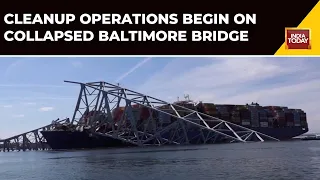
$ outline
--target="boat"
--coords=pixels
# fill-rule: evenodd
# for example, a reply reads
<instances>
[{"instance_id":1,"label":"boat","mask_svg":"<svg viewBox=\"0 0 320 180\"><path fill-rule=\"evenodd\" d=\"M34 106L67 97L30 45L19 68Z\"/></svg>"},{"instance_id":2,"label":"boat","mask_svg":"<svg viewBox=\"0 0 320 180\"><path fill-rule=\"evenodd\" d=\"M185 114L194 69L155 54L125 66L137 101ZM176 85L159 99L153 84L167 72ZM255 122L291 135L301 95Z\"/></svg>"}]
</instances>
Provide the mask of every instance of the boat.
<instances>
[{"instance_id":1,"label":"boat","mask_svg":"<svg viewBox=\"0 0 320 180\"><path fill-rule=\"evenodd\" d=\"M304 137L300 140L320 140L320 135L308 135Z\"/></svg>"},{"instance_id":2,"label":"boat","mask_svg":"<svg viewBox=\"0 0 320 180\"><path fill-rule=\"evenodd\" d=\"M300 109L289 109L288 107L276 106L262 106L256 103L246 104L247 105L224 104L219 104L199 102L195 102L188 99L187 100L174 102L174 104L189 108L197 111L232 123L241 126L245 127L281 140L288 140L308 132L308 125L305 112ZM113 147L135 146L131 143L105 135L105 132L112 131L112 126L101 126L97 129L94 130L86 125L95 113L95 118L106 118L107 115L101 112L92 111L90 112L85 112L83 116L80 120L80 125L77 126L68 124L56 125L53 129L44 131L41 132L50 147L55 150L62 149L85 149ZM148 117L149 117L149 110L145 107L138 105L133 105L136 118L142 121ZM125 110L125 107L119 107L112 110L112 117L115 122L119 122ZM164 124L170 124L174 119L170 116L159 116L158 119ZM168 109L167 105L163 106L157 107L164 111ZM183 110L178 110L183 115Z\"/></svg>"}]
</instances>

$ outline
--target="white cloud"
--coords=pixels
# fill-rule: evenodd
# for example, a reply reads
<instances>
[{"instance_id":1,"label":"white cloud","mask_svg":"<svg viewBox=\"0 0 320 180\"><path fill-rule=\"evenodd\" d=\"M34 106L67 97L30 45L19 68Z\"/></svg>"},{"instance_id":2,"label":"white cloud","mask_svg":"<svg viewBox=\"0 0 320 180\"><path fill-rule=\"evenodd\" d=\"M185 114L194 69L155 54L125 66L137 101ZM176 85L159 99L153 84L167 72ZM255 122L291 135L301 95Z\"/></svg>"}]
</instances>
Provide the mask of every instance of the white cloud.
<instances>
[{"instance_id":1,"label":"white cloud","mask_svg":"<svg viewBox=\"0 0 320 180\"><path fill-rule=\"evenodd\" d=\"M33 105L36 105L36 103L34 102L25 102L21 104L29 106Z\"/></svg>"},{"instance_id":2,"label":"white cloud","mask_svg":"<svg viewBox=\"0 0 320 180\"><path fill-rule=\"evenodd\" d=\"M1 107L6 108L12 108L14 106L12 105L4 105Z\"/></svg>"},{"instance_id":3,"label":"white cloud","mask_svg":"<svg viewBox=\"0 0 320 180\"><path fill-rule=\"evenodd\" d=\"M133 67L129 70L120 76L114 81L119 82L123 79L127 77L127 76L135 71L143 65L152 59L153 58L146 58L144 59L138 63Z\"/></svg>"},{"instance_id":4,"label":"white cloud","mask_svg":"<svg viewBox=\"0 0 320 180\"><path fill-rule=\"evenodd\" d=\"M43 107L39 108L39 111L51 111L55 108L51 107Z\"/></svg>"},{"instance_id":5,"label":"white cloud","mask_svg":"<svg viewBox=\"0 0 320 180\"><path fill-rule=\"evenodd\" d=\"M80 68L83 67L83 63L79 61L73 61L72 60L71 65L76 68Z\"/></svg>"},{"instance_id":6,"label":"white cloud","mask_svg":"<svg viewBox=\"0 0 320 180\"><path fill-rule=\"evenodd\" d=\"M12 115L13 118L24 118L26 116L23 114L15 114L17 115Z\"/></svg>"},{"instance_id":7,"label":"white cloud","mask_svg":"<svg viewBox=\"0 0 320 180\"><path fill-rule=\"evenodd\" d=\"M4 77L7 78L11 75L14 74L15 74L16 71L20 69L19 68L23 67L24 61L25 63L24 59L20 59L18 60L17 60L12 63L8 66L4 72Z\"/></svg>"},{"instance_id":8,"label":"white cloud","mask_svg":"<svg viewBox=\"0 0 320 180\"><path fill-rule=\"evenodd\" d=\"M203 58L197 58L194 63L194 67L187 71L181 72L183 68L183 59L178 60L174 60L163 69L156 73L139 88L141 92L157 97L172 101L172 97L180 96L181 100L184 94L189 94L191 99L217 103L228 103L243 104L257 101L262 105L283 105L295 108L300 108L306 111L311 131L316 131L320 132L320 119L317 107L320 102L320 74L318 70L320 67L320 58L307 59L305 58L216 58L209 62L207 57L208 64L200 66L196 61L201 62ZM178 62L182 65L177 66Z\"/></svg>"}]
</instances>

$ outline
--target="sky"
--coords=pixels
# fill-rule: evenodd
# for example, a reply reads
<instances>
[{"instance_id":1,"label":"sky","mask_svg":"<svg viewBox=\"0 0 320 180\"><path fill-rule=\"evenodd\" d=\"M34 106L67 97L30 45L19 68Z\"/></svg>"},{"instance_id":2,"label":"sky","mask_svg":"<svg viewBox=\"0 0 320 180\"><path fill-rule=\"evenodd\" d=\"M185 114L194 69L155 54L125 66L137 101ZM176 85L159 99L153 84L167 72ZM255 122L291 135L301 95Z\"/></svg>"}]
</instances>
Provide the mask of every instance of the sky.
<instances>
[{"instance_id":1,"label":"sky","mask_svg":"<svg viewBox=\"0 0 320 180\"><path fill-rule=\"evenodd\" d=\"M171 102L176 101L179 96L182 100L184 94L188 94L193 101L211 102L219 104L242 104L257 102L262 105L279 105L302 109L306 111L309 124L310 132L320 132L320 115L318 111L320 100L320 57L308 58L300 58L268 57L262 58L255 57L249 58L196 58L192 57L188 58L183 57L161 58L117 58L113 57L95 58L68 58L64 57L46 58L37 58L33 57L23 58L9 58L1 57L0 62L0 112L2 116L0 120L0 138L5 138L49 124L53 120L59 118L72 117L79 91L79 86L62 82L65 80L86 82L103 81L114 83L120 83L121 86L161 99Z\"/></svg>"}]
</instances>

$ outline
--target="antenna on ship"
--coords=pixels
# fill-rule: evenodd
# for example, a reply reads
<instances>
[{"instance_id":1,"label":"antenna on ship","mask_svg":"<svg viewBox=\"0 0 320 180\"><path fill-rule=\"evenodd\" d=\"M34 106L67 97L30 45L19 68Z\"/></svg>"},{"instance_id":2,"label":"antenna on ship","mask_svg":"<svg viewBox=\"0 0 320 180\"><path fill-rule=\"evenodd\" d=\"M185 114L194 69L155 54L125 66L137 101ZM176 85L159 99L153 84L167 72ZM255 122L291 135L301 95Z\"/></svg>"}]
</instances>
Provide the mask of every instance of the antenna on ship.
<instances>
[{"instance_id":1,"label":"antenna on ship","mask_svg":"<svg viewBox=\"0 0 320 180\"><path fill-rule=\"evenodd\" d=\"M189 94L184 94L184 98L186 101L190 101L190 97Z\"/></svg>"}]
</instances>

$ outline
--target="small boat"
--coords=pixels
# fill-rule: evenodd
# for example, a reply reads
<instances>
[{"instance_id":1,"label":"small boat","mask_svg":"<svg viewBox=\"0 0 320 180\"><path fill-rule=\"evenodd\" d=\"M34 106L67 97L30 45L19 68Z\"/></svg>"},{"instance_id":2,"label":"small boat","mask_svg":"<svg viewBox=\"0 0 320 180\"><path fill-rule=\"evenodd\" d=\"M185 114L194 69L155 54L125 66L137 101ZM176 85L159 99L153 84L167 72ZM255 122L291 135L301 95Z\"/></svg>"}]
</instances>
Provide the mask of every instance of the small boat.
<instances>
[{"instance_id":1,"label":"small boat","mask_svg":"<svg viewBox=\"0 0 320 180\"><path fill-rule=\"evenodd\" d=\"M320 140L320 135L309 135L303 138L301 139L304 140Z\"/></svg>"}]
</instances>

